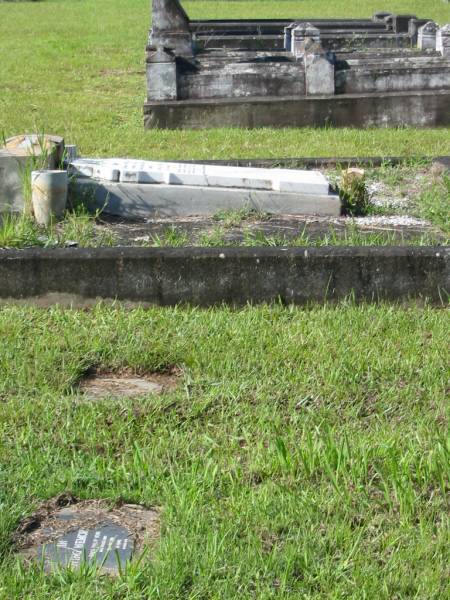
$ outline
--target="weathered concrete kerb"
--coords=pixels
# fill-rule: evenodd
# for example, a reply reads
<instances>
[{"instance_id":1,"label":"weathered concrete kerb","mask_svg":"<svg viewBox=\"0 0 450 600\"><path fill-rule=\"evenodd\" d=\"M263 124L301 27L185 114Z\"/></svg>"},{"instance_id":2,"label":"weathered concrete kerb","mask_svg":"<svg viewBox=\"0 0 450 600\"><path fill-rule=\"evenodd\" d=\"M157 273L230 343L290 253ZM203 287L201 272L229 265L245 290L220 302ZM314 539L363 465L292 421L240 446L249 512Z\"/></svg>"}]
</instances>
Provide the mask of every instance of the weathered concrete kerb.
<instances>
[{"instance_id":1,"label":"weathered concrete kerb","mask_svg":"<svg viewBox=\"0 0 450 600\"><path fill-rule=\"evenodd\" d=\"M297 304L340 300L351 295L358 301L393 301L426 300L438 304L446 301L450 292L450 247L333 247L311 248L148 248L56 249L9 250L0 252L0 301L23 301L46 305L55 303L79 305L89 305L100 299L167 306L183 303L204 306L226 303L234 305L278 301Z\"/></svg>"}]
</instances>

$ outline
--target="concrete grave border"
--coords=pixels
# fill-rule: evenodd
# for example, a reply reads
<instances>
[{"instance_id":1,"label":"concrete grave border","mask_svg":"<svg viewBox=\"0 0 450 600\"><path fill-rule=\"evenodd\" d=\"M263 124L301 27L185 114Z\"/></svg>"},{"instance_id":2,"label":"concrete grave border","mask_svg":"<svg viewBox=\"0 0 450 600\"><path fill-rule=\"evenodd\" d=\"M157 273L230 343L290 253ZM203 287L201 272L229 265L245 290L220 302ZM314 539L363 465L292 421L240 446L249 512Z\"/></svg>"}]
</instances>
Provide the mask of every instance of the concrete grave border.
<instances>
[{"instance_id":1,"label":"concrete grave border","mask_svg":"<svg viewBox=\"0 0 450 600\"><path fill-rule=\"evenodd\" d=\"M18 301L46 306L54 304L89 306L100 300L119 300L135 305L173 306L181 303L206 307L223 303L234 305L280 301L287 304L336 301L352 296L358 302L426 300L438 305L448 302L450 291L450 247L407 247L250 248L150 248L46 249L12 250L0 251L0 302L5 303Z\"/></svg>"},{"instance_id":2,"label":"concrete grave border","mask_svg":"<svg viewBox=\"0 0 450 600\"><path fill-rule=\"evenodd\" d=\"M250 129L265 127L286 128L327 126L360 128L375 127L394 127L413 126L422 128L433 127L447 127L450 123L450 90L423 90L418 92L414 91L382 93L341 94L332 96L293 97L244 97L223 99L185 100L158 102L146 102L144 106L144 122L146 129L197 129L235 127Z\"/></svg>"}]
</instances>

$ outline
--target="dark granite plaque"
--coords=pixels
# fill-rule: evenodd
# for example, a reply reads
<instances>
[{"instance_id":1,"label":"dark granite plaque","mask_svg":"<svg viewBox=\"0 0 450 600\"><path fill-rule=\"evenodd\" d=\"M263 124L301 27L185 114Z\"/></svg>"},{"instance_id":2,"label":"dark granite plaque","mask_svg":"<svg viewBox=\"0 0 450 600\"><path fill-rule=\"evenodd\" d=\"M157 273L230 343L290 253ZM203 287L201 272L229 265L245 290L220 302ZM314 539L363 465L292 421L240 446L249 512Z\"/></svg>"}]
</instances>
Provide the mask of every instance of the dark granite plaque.
<instances>
[{"instance_id":1,"label":"dark granite plaque","mask_svg":"<svg viewBox=\"0 0 450 600\"><path fill-rule=\"evenodd\" d=\"M116 572L131 558L133 550L133 541L128 530L113 523L105 523L100 526L90 529L79 528L64 534L57 541L38 547L38 559L43 560L46 568L50 570L60 567L69 567L73 569L78 569L82 563L95 564L105 570Z\"/></svg>"}]
</instances>

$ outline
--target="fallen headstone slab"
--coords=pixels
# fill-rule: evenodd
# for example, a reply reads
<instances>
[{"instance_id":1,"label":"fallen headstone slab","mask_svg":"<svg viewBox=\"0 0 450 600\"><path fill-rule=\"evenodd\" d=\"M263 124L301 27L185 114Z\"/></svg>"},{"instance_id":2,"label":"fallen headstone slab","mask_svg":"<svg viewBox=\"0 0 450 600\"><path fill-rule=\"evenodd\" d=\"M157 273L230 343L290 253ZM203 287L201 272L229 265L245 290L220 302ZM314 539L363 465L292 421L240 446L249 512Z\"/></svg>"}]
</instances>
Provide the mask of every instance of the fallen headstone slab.
<instances>
[{"instance_id":1,"label":"fallen headstone slab","mask_svg":"<svg viewBox=\"0 0 450 600\"><path fill-rule=\"evenodd\" d=\"M323 195L329 193L329 184L323 174L318 171L292 170L286 169L265 169L238 167L232 167L190 163L140 161L121 159L93 159L85 158L76 160L70 163L70 169L73 174L101 180L124 183L138 183L222 187L259 189Z\"/></svg>"},{"instance_id":2,"label":"fallen headstone slab","mask_svg":"<svg viewBox=\"0 0 450 600\"><path fill-rule=\"evenodd\" d=\"M339 216L341 209L340 197L331 191L329 182L323 174L318 171L279 169L265 169L184 163L175 163L113 159L77 159L70 163L69 170L72 177L71 196L77 200L82 200L89 210L102 210L106 213L129 218L133 217L211 215L223 210L251 208L261 212L331 216Z\"/></svg>"},{"instance_id":3,"label":"fallen headstone slab","mask_svg":"<svg viewBox=\"0 0 450 600\"><path fill-rule=\"evenodd\" d=\"M93 566L110 575L118 575L132 558L141 553L146 545L154 543L159 534L159 510L155 508L145 508L139 505L127 504L111 508L103 500L78 501L70 495L64 494L43 504L32 516L25 519L20 523L13 540L20 556L28 562L40 563L48 573L67 567L75 570L84 565Z\"/></svg>"}]
</instances>

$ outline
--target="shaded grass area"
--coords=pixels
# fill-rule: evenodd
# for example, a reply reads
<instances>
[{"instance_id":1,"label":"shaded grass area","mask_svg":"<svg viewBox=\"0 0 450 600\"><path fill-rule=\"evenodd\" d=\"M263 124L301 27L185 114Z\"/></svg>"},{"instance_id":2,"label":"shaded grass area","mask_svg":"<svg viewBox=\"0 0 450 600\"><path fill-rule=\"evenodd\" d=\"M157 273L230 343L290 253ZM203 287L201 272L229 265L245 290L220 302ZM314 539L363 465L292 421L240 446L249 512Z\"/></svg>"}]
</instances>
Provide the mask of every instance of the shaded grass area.
<instances>
[{"instance_id":1,"label":"shaded grass area","mask_svg":"<svg viewBox=\"0 0 450 600\"><path fill-rule=\"evenodd\" d=\"M0 130L9 135L33 131L63 134L70 143L76 143L84 155L129 156L147 158L202 159L305 156L400 155L411 156L416 154L437 155L450 154L450 129L415 130L406 128L390 130L312 129L260 130L252 131L229 129L198 131L156 131L144 132L142 110L145 94L144 52L150 21L149 0L85 0L78 2L54 1L23 3L0 3L0 36L2 48L2 68L0 72ZM253 18L321 16L371 16L374 12L387 9L401 13L410 12L436 19L441 23L450 22L450 7L439 0L363 1L349 5L344 0L312 1L205 2L196 0L183 3L192 18Z\"/></svg>"},{"instance_id":2,"label":"shaded grass area","mask_svg":"<svg viewBox=\"0 0 450 600\"><path fill-rule=\"evenodd\" d=\"M0 598L290 598L446 598L448 591L449 494L448 394L448 312L431 309L341 305L336 307L216 309L158 309L129 311L101 305L91 312L56 309L4 308L0 311L0 507ZM114 582L88 570L44 576L39 568L29 571L21 568L11 553L9 538L20 518L32 512L38 502L68 489L84 499L98 497L163 506L162 533L157 552ZM178 364L183 374L178 388L160 397L91 404L78 400L74 386L82 373L92 365L109 369L127 367L138 372L159 371Z\"/></svg>"}]
</instances>

